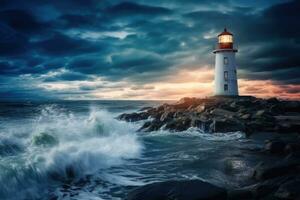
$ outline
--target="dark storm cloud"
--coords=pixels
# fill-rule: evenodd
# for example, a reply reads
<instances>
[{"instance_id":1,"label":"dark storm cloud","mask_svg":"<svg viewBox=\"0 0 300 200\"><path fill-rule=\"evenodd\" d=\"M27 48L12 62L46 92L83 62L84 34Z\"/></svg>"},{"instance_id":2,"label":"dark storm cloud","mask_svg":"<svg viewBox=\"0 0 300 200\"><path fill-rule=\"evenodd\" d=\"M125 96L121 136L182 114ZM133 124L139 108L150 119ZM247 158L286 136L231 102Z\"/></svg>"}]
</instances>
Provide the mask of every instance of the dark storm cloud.
<instances>
[{"instance_id":1,"label":"dark storm cloud","mask_svg":"<svg viewBox=\"0 0 300 200\"><path fill-rule=\"evenodd\" d=\"M163 15L172 13L173 12L169 9L163 7L153 6L143 5L135 3L129 2L121 2L121 3L108 8L106 11L109 15L116 16L129 16L131 17L137 15Z\"/></svg>"},{"instance_id":2,"label":"dark storm cloud","mask_svg":"<svg viewBox=\"0 0 300 200\"><path fill-rule=\"evenodd\" d=\"M113 81L118 80L126 80L143 84L147 84L153 81L163 81L165 77L169 76L182 67L189 68L199 67L213 64L213 56L211 52L216 41L215 35L220 33L225 25L233 32L240 51L237 56L239 68L243 70L241 77L246 79L263 80L269 79L282 83L300 84L299 74L300 60L298 54L300 50L300 11L300 1L247 2L236 0L226 1L192 0L182 1L164 0L166 1L155 0L151 1L141 0L122 1L118 0L105 1L91 0L42 1L32 0L24 1L18 0L12 1L2 0L0 11L0 75L11 77L17 77L27 74L44 77L47 73L67 70L54 76L38 79L47 82L88 80L94 75ZM31 91L30 96L35 92Z\"/></svg>"},{"instance_id":3,"label":"dark storm cloud","mask_svg":"<svg viewBox=\"0 0 300 200\"><path fill-rule=\"evenodd\" d=\"M43 53L50 56L59 56L74 55L93 52L102 50L100 48L96 46L97 45L93 43L85 40L79 39L75 39L65 35L61 34L57 34L52 37L48 39L35 43L36 47Z\"/></svg>"},{"instance_id":4,"label":"dark storm cloud","mask_svg":"<svg viewBox=\"0 0 300 200\"><path fill-rule=\"evenodd\" d=\"M28 33L28 34L36 32L42 29L43 29L43 24L38 22L28 11L22 10L5 10L0 12L0 21L8 26L18 32L24 33Z\"/></svg>"}]
</instances>

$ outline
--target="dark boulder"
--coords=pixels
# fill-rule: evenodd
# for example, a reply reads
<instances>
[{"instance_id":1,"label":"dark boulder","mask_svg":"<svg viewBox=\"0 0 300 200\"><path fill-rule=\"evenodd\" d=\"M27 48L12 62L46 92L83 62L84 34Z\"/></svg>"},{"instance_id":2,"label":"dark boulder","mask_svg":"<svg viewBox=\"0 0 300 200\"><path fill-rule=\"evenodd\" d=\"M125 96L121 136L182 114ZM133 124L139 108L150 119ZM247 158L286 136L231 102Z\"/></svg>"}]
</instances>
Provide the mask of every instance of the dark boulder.
<instances>
[{"instance_id":1,"label":"dark boulder","mask_svg":"<svg viewBox=\"0 0 300 200\"><path fill-rule=\"evenodd\" d=\"M285 148L285 152L289 154L292 153L300 153L300 144L298 143L290 143L286 145Z\"/></svg>"},{"instance_id":2,"label":"dark boulder","mask_svg":"<svg viewBox=\"0 0 300 200\"><path fill-rule=\"evenodd\" d=\"M300 112L300 102L298 101L285 101L282 105L285 111L288 112Z\"/></svg>"},{"instance_id":3,"label":"dark boulder","mask_svg":"<svg viewBox=\"0 0 300 200\"><path fill-rule=\"evenodd\" d=\"M245 129L245 128L244 124L240 121L232 119L225 118L227 119L216 119L211 123L210 128L210 132L227 132L244 131Z\"/></svg>"},{"instance_id":4,"label":"dark boulder","mask_svg":"<svg viewBox=\"0 0 300 200\"><path fill-rule=\"evenodd\" d=\"M164 124L164 123L159 120L155 120L157 119L154 120L145 122L143 126L139 129L139 131L150 132L159 130Z\"/></svg>"},{"instance_id":5,"label":"dark boulder","mask_svg":"<svg viewBox=\"0 0 300 200\"><path fill-rule=\"evenodd\" d=\"M251 190L243 189L238 189L234 190L228 191L228 196L227 200L252 200L254 198L253 193Z\"/></svg>"},{"instance_id":6,"label":"dark boulder","mask_svg":"<svg viewBox=\"0 0 300 200\"><path fill-rule=\"evenodd\" d=\"M148 111L154 108L150 107L146 106L148 107L143 107L140 109L138 110L141 111Z\"/></svg>"},{"instance_id":7,"label":"dark boulder","mask_svg":"<svg viewBox=\"0 0 300 200\"><path fill-rule=\"evenodd\" d=\"M142 113L132 113L128 114L126 113L122 114L117 117L118 119L123 120L129 122L133 122L147 119L149 116L149 114L145 112L140 112Z\"/></svg>"},{"instance_id":8,"label":"dark boulder","mask_svg":"<svg viewBox=\"0 0 300 200\"><path fill-rule=\"evenodd\" d=\"M300 179L298 178L294 179L296 180L292 180L288 181L280 186L278 190L276 191L275 196L276 197L280 199L286 199L293 200L300 199Z\"/></svg>"},{"instance_id":9,"label":"dark boulder","mask_svg":"<svg viewBox=\"0 0 300 200\"><path fill-rule=\"evenodd\" d=\"M284 123L280 123L277 127L277 132L280 133L300 133L300 124L296 123L286 122L282 122Z\"/></svg>"},{"instance_id":10,"label":"dark boulder","mask_svg":"<svg viewBox=\"0 0 300 200\"><path fill-rule=\"evenodd\" d=\"M257 184L253 187L252 192L252 193L254 197L253 199L274 199L273 195L275 191L279 188L280 184L282 184L282 182L285 182L281 179L287 179L284 177L278 177L280 178L276 178L264 181Z\"/></svg>"},{"instance_id":11,"label":"dark boulder","mask_svg":"<svg viewBox=\"0 0 300 200\"><path fill-rule=\"evenodd\" d=\"M300 163L288 160L283 160L279 161L281 162L268 164L264 163L260 163L256 166L254 170L253 177L257 180L265 180L281 176L283 176L299 172L299 169Z\"/></svg>"},{"instance_id":12,"label":"dark boulder","mask_svg":"<svg viewBox=\"0 0 300 200\"><path fill-rule=\"evenodd\" d=\"M267 141L265 145L265 150L270 153L275 154L283 154L285 152L285 148L286 144L284 142L280 141Z\"/></svg>"},{"instance_id":13,"label":"dark boulder","mask_svg":"<svg viewBox=\"0 0 300 200\"><path fill-rule=\"evenodd\" d=\"M165 122L163 121L168 121L168 120L172 119L172 118L174 114L175 113L171 111L167 111L163 113L162 114L160 117L160 121Z\"/></svg>"},{"instance_id":14,"label":"dark boulder","mask_svg":"<svg viewBox=\"0 0 300 200\"><path fill-rule=\"evenodd\" d=\"M300 133L300 120L298 110L300 106L300 103L296 101L280 101L274 98L269 100L256 98L251 96L225 97L219 96L221 97L212 97L199 99L197 98L183 98L179 101L173 104L164 104L157 107L145 107L139 112L128 114L122 114L117 119L133 122L142 120L151 119L151 122L146 122L140 130L147 131L155 131L162 128L173 131L183 131L188 129L191 127L196 127L206 132L230 132L241 131L245 132L247 136L254 133L261 132L297 133ZM281 145L278 149L275 143L270 145L270 152L273 153L279 152L276 149L282 150Z\"/></svg>"},{"instance_id":15,"label":"dark boulder","mask_svg":"<svg viewBox=\"0 0 300 200\"><path fill-rule=\"evenodd\" d=\"M173 131L184 131L191 127L191 118L187 117L182 117L174 119L173 120L166 123L165 129Z\"/></svg>"},{"instance_id":16,"label":"dark boulder","mask_svg":"<svg viewBox=\"0 0 300 200\"><path fill-rule=\"evenodd\" d=\"M146 185L136 189L129 193L127 200L217 200L215 199L221 200L227 198L227 193L225 189L218 187L207 182L202 181L198 180L187 180L185 181L173 181L159 182Z\"/></svg>"},{"instance_id":17,"label":"dark boulder","mask_svg":"<svg viewBox=\"0 0 300 200\"><path fill-rule=\"evenodd\" d=\"M250 120L251 118L251 114L247 113L248 114L243 114L241 117L241 119L246 120Z\"/></svg>"}]
</instances>

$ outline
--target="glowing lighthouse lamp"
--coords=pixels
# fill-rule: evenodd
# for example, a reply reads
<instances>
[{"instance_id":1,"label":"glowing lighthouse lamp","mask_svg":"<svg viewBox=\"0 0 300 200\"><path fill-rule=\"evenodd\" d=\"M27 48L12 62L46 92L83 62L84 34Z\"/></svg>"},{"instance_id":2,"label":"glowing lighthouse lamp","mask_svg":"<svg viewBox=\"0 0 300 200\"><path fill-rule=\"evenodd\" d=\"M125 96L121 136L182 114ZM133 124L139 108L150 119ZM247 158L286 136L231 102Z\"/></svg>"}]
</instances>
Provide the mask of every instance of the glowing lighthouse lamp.
<instances>
[{"instance_id":1,"label":"glowing lighthouse lamp","mask_svg":"<svg viewBox=\"0 0 300 200\"><path fill-rule=\"evenodd\" d=\"M238 50L233 47L233 34L229 32L225 28L223 32L218 35L218 43L217 48L212 53L216 54L215 59L215 92L214 92L216 96L238 96L238 92L237 75L236 67L235 54Z\"/></svg>"}]
</instances>

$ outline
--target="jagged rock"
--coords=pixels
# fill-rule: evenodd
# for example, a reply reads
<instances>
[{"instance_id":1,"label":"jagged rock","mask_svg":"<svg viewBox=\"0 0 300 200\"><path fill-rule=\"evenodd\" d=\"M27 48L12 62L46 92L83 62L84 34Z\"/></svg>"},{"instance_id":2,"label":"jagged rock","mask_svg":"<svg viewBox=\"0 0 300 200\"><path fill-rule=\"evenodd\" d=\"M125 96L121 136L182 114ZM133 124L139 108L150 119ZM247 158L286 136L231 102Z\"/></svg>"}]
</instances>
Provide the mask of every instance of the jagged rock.
<instances>
[{"instance_id":1,"label":"jagged rock","mask_svg":"<svg viewBox=\"0 0 300 200\"><path fill-rule=\"evenodd\" d=\"M266 111L264 110L260 110L256 112L254 116L257 117L261 117L266 114Z\"/></svg>"},{"instance_id":2,"label":"jagged rock","mask_svg":"<svg viewBox=\"0 0 300 200\"><path fill-rule=\"evenodd\" d=\"M174 112L168 111L164 112L160 117L160 121L162 121L163 122L168 120L171 119L174 114Z\"/></svg>"},{"instance_id":3,"label":"jagged rock","mask_svg":"<svg viewBox=\"0 0 300 200\"><path fill-rule=\"evenodd\" d=\"M300 104L299 102L280 101L276 99L272 99L266 100L253 97L211 97L209 98L200 99L194 98L183 98L175 104L166 104L153 108L145 107L143 111L138 113L124 114L121 115L117 118L123 120L130 122L134 122L151 118L152 122L145 122L146 124L139 130L148 131L153 131L158 130L162 127L168 130L177 131L184 131L191 127L197 127L202 130L208 130L202 127L209 127L210 132L222 132L243 131L248 135L257 132L268 132L291 133L300 133L300 120L298 108ZM286 113L287 113L286 109L289 110L287 117Z\"/></svg>"},{"instance_id":4,"label":"jagged rock","mask_svg":"<svg viewBox=\"0 0 300 200\"><path fill-rule=\"evenodd\" d=\"M152 120L154 121L149 121L145 123L144 124L140 129L141 130L146 132L150 132L159 130L164 124L159 120Z\"/></svg>"},{"instance_id":5,"label":"jagged rock","mask_svg":"<svg viewBox=\"0 0 300 200\"><path fill-rule=\"evenodd\" d=\"M300 180L299 178L295 180L293 180L287 181L287 182L281 185L277 191L276 190L275 197L276 197L280 199L285 199L289 200L300 199Z\"/></svg>"},{"instance_id":6,"label":"jagged rock","mask_svg":"<svg viewBox=\"0 0 300 200\"><path fill-rule=\"evenodd\" d=\"M235 113L230 111L219 108L217 108L213 110L209 113L215 116L219 116L230 117L234 116Z\"/></svg>"},{"instance_id":7,"label":"jagged rock","mask_svg":"<svg viewBox=\"0 0 300 200\"><path fill-rule=\"evenodd\" d=\"M237 190L232 190L228 192L228 196L227 200L252 200L254 197L253 192L249 190L245 189L235 189Z\"/></svg>"},{"instance_id":8,"label":"jagged rock","mask_svg":"<svg viewBox=\"0 0 300 200\"><path fill-rule=\"evenodd\" d=\"M147 107L143 107L138 111L147 111L153 108L148 106Z\"/></svg>"},{"instance_id":9,"label":"jagged rock","mask_svg":"<svg viewBox=\"0 0 300 200\"><path fill-rule=\"evenodd\" d=\"M241 119L248 120L251 118L251 114L245 114L241 116Z\"/></svg>"},{"instance_id":10,"label":"jagged rock","mask_svg":"<svg viewBox=\"0 0 300 200\"><path fill-rule=\"evenodd\" d=\"M290 143L286 145L285 148L285 152L289 154L292 153L296 153L300 152L300 144L298 143Z\"/></svg>"},{"instance_id":11,"label":"jagged rock","mask_svg":"<svg viewBox=\"0 0 300 200\"><path fill-rule=\"evenodd\" d=\"M289 122L283 122L285 123L280 123L277 127L277 132L282 133L300 133L300 124L296 124Z\"/></svg>"},{"instance_id":12,"label":"jagged rock","mask_svg":"<svg viewBox=\"0 0 300 200\"><path fill-rule=\"evenodd\" d=\"M300 112L300 102L298 101L285 101L283 105L284 106L284 110L287 112Z\"/></svg>"},{"instance_id":13,"label":"jagged rock","mask_svg":"<svg viewBox=\"0 0 300 200\"><path fill-rule=\"evenodd\" d=\"M256 184L252 190L252 193L254 197L253 199L273 199L273 195L272 195L279 187L281 183L278 179L272 179L270 180L269 180ZM280 177L279 178L280 180Z\"/></svg>"},{"instance_id":14,"label":"jagged rock","mask_svg":"<svg viewBox=\"0 0 300 200\"><path fill-rule=\"evenodd\" d=\"M267 99L267 102L272 104L276 104L280 102L279 101L276 97L272 97L272 98Z\"/></svg>"},{"instance_id":15,"label":"jagged rock","mask_svg":"<svg viewBox=\"0 0 300 200\"><path fill-rule=\"evenodd\" d=\"M127 121L128 122L133 122L147 119L150 116L147 113L143 112L141 113L134 113L128 114L124 113L126 114L120 114L122 115L118 116L118 119Z\"/></svg>"},{"instance_id":16,"label":"jagged rock","mask_svg":"<svg viewBox=\"0 0 300 200\"><path fill-rule=\"evenodd\" d=\"M185 181L170 181L153 183L148 185L143 186L134 190L127 195L127 200L172 200L170 199L177 200L206 200L227 199L227 193L225 189L218 187L207 182L202 181L198 180L187 180Z\"/></svg>"},{"instance_id":17,"label":"jagged rock","mask_svg":"<svg viewBox=\"0 0 300 200\"><path fill-rule=\"evenodd\" d=\"M300 164L297 162L285 160L280 161L282 162L277 163L273 163L270 165L265 164L267 163L260 163L256 166L254 170L253 177L257 180L264 180L280 176L282 176L297 172L299 171L299 168Z\"/></svg>"},{"instance_id":18,"label":"jagged rock","mask_svg":"<svg viewBox=\"0 0 300 200\"><path fill-rule=\"evenodd\" d=\"M198 105L197 108L196 106L194 110L199 113L203 112L205 110L205 106L203 103L202 105Z\"/></svg>"},{"instance_id":19,"label":"jagged rock","mask_svg":"<svg viewBox=\"0 0 300 200\"><path fill-rule=\"evenodd\" d=\"M215 120L211 123L210 127L210 131L213 132L227 132L244 131L245 129L245 127L243 123L237 120L229 119L223 119L221 120Z\"/></svg>"},{"instance_id":20,"label":"jagged rock","mask_svg":"<svg viewBox=\"0 0 300 200\"><path fill-rule=\"evenodd\" d=\"M192 118L191 122L191 126L193 127L197 127L198 128L202 131L205 132L209 132L209 126L211 122L207 121L207 119L196 118Z\"/></svg>"},{"instance_id":21,"label":"jagged rock","mask_svg":"<svg viewBox=\"0 0 300 200\"><path fill-rule=\"evenodd\" d=\"M276 154L283 154L285 149L285 145L286 145L284 142L280 141L270 141L266 142L265 146L265 150L271 153Z\"/></svg>"},{"instance_id":22,"label":"jagged rock","mask_svg":"<svg viewBox=\"0 0 300 200\"><path fill-rule=\"evenodd\" d=\"M186 130L191 127L191 119L187 117L180 117L182 118L178 118L174 119L166 124L165 129L175 131L182 131Z\"/></svg>"}]
</instances>

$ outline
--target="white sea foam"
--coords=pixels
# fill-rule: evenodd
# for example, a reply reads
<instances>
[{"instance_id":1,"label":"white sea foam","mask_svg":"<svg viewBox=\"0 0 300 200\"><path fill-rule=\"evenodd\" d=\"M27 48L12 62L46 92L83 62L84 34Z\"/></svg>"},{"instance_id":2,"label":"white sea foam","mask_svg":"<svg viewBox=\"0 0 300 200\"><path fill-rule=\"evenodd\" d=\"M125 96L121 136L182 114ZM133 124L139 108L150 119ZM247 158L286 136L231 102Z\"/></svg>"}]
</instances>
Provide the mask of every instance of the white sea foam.
<instances>
[{"instance_id":1,"label":"white sea foam","mask_svg":"<svg viewBox=\"0 0 300 200\"><path fill-rule=\"evenodd\" d=\"M108 112L95 109L91 109L89 115L76 115L60 109L55 106L51 106L43 109L41 115L31 124L21 124L19 127L12 130L6 130L11 133L6 136L6 140L16 141L16 137L18 130L27 131L26 137L19 139L24 146L23 151L13 156L0 157L0 197L10 199L31 199L38 198L46 189L49 183L57 180L78 179L90 174L93 174L102 169L121 164L127 159L139 157L142 146L134 132L137 129L133 125L115 120L113 115ZM47 142L54 140L59 142L47 146ZM39 137L37 141L36 137Z\"/></svg>"},{"instance_id":2,"label":"white sea foam","mask_svg":"<svg viewBox=\"0 0 300 200\"><path fill-rule=\"evenodd\" d=\"M159 136L171 136L169 135L177 136L175 135L179 136L190 137L188 136L195 137L199 137L202 139L214 141L222 141L235 140L246 137L244 133L240 131L223 133L210 133L204 132L197 128L192 127L188 129L188 130L180 132L173 132L166 130L161 129L161 130L156 131L148 133L147 133L146 137Z\"/></svg>"}]
</instances>

